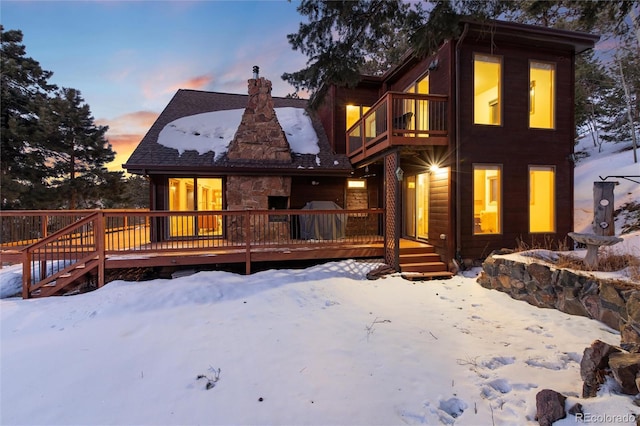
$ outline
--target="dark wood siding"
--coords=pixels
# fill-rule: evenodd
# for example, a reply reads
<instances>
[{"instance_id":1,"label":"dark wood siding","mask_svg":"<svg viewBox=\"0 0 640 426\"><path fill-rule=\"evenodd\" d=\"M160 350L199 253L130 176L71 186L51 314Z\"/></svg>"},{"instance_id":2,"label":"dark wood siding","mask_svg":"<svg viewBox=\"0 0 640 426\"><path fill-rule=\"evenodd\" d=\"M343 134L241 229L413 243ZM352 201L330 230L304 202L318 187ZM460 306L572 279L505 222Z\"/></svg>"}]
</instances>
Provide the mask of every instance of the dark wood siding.
<instances>
[{"instance_id":1,"label":"dark wood siding","mask_svg":"<svg viewBox=\"0 0 640 426\"><path fill-rule=\"evenodd\" d=\"M431 174L430 185L429 227L428 231L429 237L429 243L435 247L437 253L444 257L442 259L450 260L451 256L448 252L448 240L453 237L450 233L451 218L450 205L449 176L449 169L446 168L439 172Z\"/></svg>"},{"instance_id":2,"label":"dark wood siding","mask_svg":"<svg viewBox=\"0 0 640 426\"><path fill-rule=\"evenodd\" d=\"M460 92L458 98L460 109L460 181L461 255L466 258L484 258L493 250L505 247L515 247L519 239L529 243L534 238L543 239L542 235L529 233L529 202L528 195L529 165L553 166L556 170L556 232L550 236L562 241L573 228L573 191L571 154L573 149L573 66L571 52L549 51L510 43L506 40L494 39L491 47L474 37L470 37L462 49L460 59ZM472 185L473 163L502 165L502 235L473 235L473 202ZM475 52L502 56L503 65L501 83L502 122L501 126L473 125L473 56ZM530 59L551 62L556 64L555 129L529 129L529 63Z\"/></svg>"},{"instance_id":3,"label":"dark wood siding","mask_svg":"<svg viewBox=\"0 0 640 426\"><path fill-rule=\"evenodd\" d=\"M290 201L290 209L297 209L303 208L307 202L314 201L333 201L341 207L345 209L345 194L346 178L318 177L292 177L292 183ZM318 182L314 186L313 182Z\"/></svg>"},{"instance_id":4,"label":"dark wood siding","mask_svg":"<svg viewBox=\"0 0 640 426\"><path fill-rule=\"evenodd\" d=\"M334 137L334 149L336 153L342 154L346 153L346 105L355 105L372 106L382 96L379 92L379 86L363 85L362 87L354 88L336 88L334 92L336 98L332 101L334 106L333 125L333 129L328 134L333 133Z\"/></svg>"}]
</instances>

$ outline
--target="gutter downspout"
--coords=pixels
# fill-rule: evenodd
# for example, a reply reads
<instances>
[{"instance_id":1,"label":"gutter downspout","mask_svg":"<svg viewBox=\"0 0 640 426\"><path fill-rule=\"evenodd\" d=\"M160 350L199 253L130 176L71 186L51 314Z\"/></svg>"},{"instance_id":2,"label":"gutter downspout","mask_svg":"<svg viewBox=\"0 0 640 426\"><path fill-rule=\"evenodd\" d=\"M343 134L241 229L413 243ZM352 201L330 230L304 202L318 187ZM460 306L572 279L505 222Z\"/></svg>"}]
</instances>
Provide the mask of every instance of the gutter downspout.
<instances>
[{"instance_id":1,"label":"gutter downspout","mask_svg":"<svg viewBox=\"0 0 640 426\"><path fill-rule=\"evenodd\" d=\"M455 118L456 122L455 127L456 173L456 204L455 206L456 210L455 214L456 226L456 245L455 260L461 262L461 186L460 181L461 177L460 164L460 47L467 34L469 24L465 22L463 32L456 43L455 60L455 98L456 102L455 109Z\"/></svg>"}]
</instances>

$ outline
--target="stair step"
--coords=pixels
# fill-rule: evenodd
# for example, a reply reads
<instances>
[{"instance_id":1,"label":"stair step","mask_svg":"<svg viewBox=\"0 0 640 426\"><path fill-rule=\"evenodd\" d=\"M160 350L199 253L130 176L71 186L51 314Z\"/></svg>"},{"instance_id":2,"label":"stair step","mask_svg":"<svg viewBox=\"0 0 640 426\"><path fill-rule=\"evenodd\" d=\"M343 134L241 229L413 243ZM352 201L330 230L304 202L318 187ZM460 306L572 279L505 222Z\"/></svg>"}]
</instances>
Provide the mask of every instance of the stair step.
<instances>
[{"instance_id":1,"label":"stair step","mask_svg":"<svg viewBox=\"0 0 640 426\"><path fill-rule=\"evenodd\" d=\"M435 253L417 253L415 254L400 254L400 260L399 258L400 265L412 263L437 262L442 261L439 255Z\"/></svg>"},{"instance_id":2,"label":"stair step","mask_svg":"<svg viewBox=\"0 0 640 426\"><path fill-rule=\"evenodd\" d=\"M72 276L70 273L67 273L60 275L59 278L68 278Z\"/></svg>"},{"instance_id":3,"label":"stair step","mask_svg":"<svg viewBox=\"0 0 640 426\"><path fill-rule=\"evenodd\" d=\"M84 269L86 268L86 264L80 264L76 266L75 265L75 269Z\"/></svg>"},{"instance_id":4,"label":"stair step","mask_svg":"<svg viewBox=\"0 0 640 426\"><path fill-rule=\"evenodd\" d=\"M400 266L401 272L447 272L447 266L443 262L437 261L439 262L426 262L403 264Z\"/></svg>"},{"instance_id":5,"label":"stair step","mask_svg":"<svg viewBox=\"0 0 640 426\"><path fill-rule=\"evenodd\" d=\"M435 248L433 246L429 246L425 245L426 246L404 247L400 247L399 250L400 255L411 254L429 253L433 253L435 252Z\"/></svg>"},{"instance_id":6,"label":"stair step","mask_svg":"<svg viewBox=\"0 0 640 426\"><path fill-rule=\"evenodd\" d=\"M412 273L406 273L401 274L402 278L411 281L419 281L439 279L449 279L453 277L453 273L446 271L440 271L438 272L434 272Z\"/></svg>"}]
</instances>

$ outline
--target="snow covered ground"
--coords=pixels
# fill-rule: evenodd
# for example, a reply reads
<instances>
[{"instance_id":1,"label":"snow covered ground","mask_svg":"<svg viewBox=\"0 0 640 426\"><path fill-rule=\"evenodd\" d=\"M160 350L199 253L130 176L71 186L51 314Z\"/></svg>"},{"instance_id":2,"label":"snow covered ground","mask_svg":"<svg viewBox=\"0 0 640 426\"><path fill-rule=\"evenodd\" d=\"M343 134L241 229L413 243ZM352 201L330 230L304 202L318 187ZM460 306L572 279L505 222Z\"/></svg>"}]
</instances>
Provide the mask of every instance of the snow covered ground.
<instances>
[{"instance_id":1,"label":"snow covered ground","mask_svg":"<svg viewBox=\"0 0 640 426\"><path fill-rule=\"evenodd\" d=\"M25 300L5 296L19 290L20 270L14 267L0 269L0 328L0 425L190 425L194 424L379 425L414 424L499 425L535 424L535 394L546 387L568 395L567 408L580 401L586 416L600 424L635 424L634 415L640 413L630 397L616 394L614 384L608 381L596 398L582 399L579 363L584 349L596 339L618 345L619 333L597 322L512 300L506 294L481 288L475 281L477 269L444 281L409 282L396 275L374 281L365 280L366 273L379 264L346 260L298 270L272 270L244 276L223 272L201 272L187 277L146 282L112 282L97 291L75 296ZM590 157L576 169L576 204L585 210L576 211L576 231L587 231L592 182L600 175L624 173L632 155L627 151L625 160L613 153ZM640 200L639 186L620 184L615 197ZM637 251L640 232L626 237L625 250ZM577 418L569 416L555 425L576 425Z\"/></svg>"}]
</instances>

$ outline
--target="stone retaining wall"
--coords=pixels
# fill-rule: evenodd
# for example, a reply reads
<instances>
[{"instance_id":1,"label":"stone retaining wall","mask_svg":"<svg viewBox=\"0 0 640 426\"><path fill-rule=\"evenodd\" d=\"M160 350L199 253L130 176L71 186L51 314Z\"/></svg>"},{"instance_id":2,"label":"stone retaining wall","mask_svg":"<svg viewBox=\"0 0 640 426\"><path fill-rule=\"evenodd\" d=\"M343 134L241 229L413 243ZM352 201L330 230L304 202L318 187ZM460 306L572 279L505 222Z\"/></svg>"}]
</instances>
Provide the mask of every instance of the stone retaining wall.
<instances>
[{"instance_id":1,"label":"stone retaining wall","mask_svg":"<svg viewBox=\"0 0 640 426\"><path fill-rule=\"evenodd\" d=\"M537 307L556 309L569 314L589 317L597 320L621 332L621 347L630 352L640 352L640 284L604 279L589 275L581 275L566 269L557 269L532 259L530 264L493 255L488 257L482 265L483 270L477 280L479 284L486 288L494 289L508 293L514 299L525 301Z\"/></svg>"}]
</instances>

